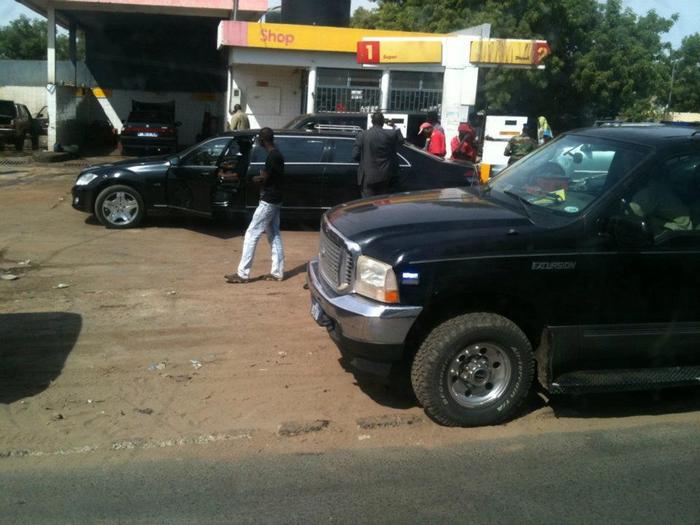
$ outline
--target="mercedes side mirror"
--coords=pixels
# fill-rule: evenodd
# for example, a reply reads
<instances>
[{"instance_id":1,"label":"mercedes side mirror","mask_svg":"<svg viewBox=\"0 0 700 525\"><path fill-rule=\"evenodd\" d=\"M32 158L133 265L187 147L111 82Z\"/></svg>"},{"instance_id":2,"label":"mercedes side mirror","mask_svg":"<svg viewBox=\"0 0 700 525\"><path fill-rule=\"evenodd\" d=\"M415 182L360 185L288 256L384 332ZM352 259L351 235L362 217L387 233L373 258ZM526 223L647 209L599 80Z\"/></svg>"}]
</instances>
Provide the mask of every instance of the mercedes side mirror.
<instances>
[{"instance_id":1,"label":"mercedes side mirror","mask_svg":"<svg viewBox=\"0 0 700 525\"><path fill-rule=\"evenodd\" d=\"M653 236L645 219L641 217L622 215L611 218L608 225L610 232L620 247L629 249L649 247L654 243Z\"/></svg>"}]
</instances>

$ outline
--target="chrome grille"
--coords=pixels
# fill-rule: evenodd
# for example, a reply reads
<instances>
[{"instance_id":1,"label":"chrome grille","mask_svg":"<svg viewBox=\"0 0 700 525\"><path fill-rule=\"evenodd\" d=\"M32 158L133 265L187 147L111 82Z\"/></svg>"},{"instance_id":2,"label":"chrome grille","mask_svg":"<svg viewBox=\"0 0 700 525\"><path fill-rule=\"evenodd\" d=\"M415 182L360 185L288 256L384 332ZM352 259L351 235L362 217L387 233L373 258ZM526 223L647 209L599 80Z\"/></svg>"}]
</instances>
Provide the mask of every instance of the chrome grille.
<instances>
[{"instance_id":1,"label":"chrome grille","mask_svg":"<svg viewBox=\"0 0 700 525\"><path fill-rule=\"evenodd\" d=\"M333 232L328 229L324 226L321 230L320 235L320 240L319 259L321 272L326 281L339 291L346 289L352 284L354 268L354 261L352 252L350 251L344 241Z\"/></svg>"}]
</instances>

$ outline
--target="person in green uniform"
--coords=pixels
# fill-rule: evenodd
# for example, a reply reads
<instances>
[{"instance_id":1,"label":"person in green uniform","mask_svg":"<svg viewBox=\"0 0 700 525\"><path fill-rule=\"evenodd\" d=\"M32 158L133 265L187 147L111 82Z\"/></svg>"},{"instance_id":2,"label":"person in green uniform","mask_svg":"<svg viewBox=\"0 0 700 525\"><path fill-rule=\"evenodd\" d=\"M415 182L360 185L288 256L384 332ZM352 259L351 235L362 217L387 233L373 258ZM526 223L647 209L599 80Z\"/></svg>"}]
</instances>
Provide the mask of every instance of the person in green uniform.
<instances>
[{"instance_id":1,"label":"person in green uniform","mask_svg":"<svg viewBox=\"0 0 700 525\"><path fill-rule=\"evenodd\" d=\"M520 135L512 137L505 148L504 155L509 157L508 166L519 160L536 149L538 145L536 140L531 135L531 131L529 125L525 124Z\"/></svg>"}]
</instances>

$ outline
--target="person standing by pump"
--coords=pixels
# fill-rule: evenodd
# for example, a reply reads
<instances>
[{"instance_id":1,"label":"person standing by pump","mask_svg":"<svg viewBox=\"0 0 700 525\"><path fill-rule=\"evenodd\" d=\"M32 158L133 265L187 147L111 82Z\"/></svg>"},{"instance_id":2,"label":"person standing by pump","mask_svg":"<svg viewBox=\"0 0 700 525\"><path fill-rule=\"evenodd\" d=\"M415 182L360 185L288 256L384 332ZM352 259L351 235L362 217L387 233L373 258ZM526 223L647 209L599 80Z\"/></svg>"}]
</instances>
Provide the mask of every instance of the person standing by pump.
<instances>
[{"instance_id":1,"label":"person standing by pump","mask_svg":"<svg viewBox=\"0 0 700 525\"><path fill-rule=\"evenodd\" d=\"M249 119L246 113L244 113L240 104L236 104L234 107L234 112L231 116L229 123L229 127L230 131L246 130L250 129L250 124Z\"/></svg>"},{"instance_id":2,"label":"person standing by pump","mask_svg":"<svg viewBox=\"0 0 700 525\"><path fill-rule=\"evenodd\" d=\"M419 134L423 135L426 139L426 144L424 149L429 153L438 157L443 158L446 156L446 140L444 132L439 128L428 122L425 122L419 126Z\"/></svg>"},{"instance_id":3,"label":"person standing by pump","mask_svg":"<svg viewBox=\"0 0 700 525\"><path fill-rule=\"evenodd\" d=\"M358 134L353 149L353 159L359 163L357 180L364 198L389 193L391 180L398 176L398 148L405 141L399 129L383 129L385 121L384 116L381 112L375 112L371 118L372 124L371 128Z\"/></svg>"},{"instance_id":4,"label":"person standing by pump","mask_svg":"<svg viewBox=\"0 0 700 525\"><path fill-rule=\"evenodd\" d=\"M508 166L518 161L533 151L538 148L537 140L532 137L533 131L529 124L525 123L523 126L521 134L513 137L509 141L504 151L504 156L509 157Z\"/></svg>"},{"instance_id":5,"label":"person standing by pump","mask_svg":"<svg viewBox=\"0 0 700 525\"><path fill-rule=\"evenodd\" d=\"M476 133L469 123L464 122L459 124L458 131L458 136L454 137L451 142L451 149L452 153L451 160L476 162L476 150L475 139Z\"/></svg>"}]
</instances>

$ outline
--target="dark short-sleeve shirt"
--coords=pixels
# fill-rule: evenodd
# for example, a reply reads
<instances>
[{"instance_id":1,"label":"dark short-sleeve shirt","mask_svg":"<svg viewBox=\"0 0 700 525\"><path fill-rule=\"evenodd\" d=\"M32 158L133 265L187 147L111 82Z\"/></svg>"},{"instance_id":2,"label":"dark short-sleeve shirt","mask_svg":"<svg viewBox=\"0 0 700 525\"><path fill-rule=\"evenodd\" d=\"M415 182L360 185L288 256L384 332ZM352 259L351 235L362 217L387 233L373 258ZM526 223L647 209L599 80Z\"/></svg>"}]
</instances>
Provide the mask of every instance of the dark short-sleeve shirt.
<instances>
[{"instance_id":1,"label":"dark short-sleeve shirt","mask_svg":"<svg viewBox=\"0 0 700 525\"><path fill-rule=\"evenodd\" d=\"M261 189L260 200L264 201L271 204L281 204L283 196L284 168L284 158L278 149L274 148L268 154L265 165L265 170L269 175L268 179L263 183Z\"/></svg>"}]
</instances>

